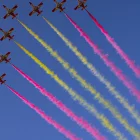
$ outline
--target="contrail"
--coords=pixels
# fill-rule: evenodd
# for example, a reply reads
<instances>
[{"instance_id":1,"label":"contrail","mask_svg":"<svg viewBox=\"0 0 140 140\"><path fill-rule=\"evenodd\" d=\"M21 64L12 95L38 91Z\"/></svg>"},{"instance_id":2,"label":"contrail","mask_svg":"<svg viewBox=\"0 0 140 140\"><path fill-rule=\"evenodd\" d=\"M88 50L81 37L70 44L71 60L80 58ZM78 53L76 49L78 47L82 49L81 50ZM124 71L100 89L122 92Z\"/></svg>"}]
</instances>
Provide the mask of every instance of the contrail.
<instances>
[{"instance_id":1,"label":"contrail","mask_svg":"<svg viewBox=\"0 0 140 140\"><path fill-rule=\"evenodd\" d=\"M138 91L134 85L129 81L131 80L127 80L129 79L124 75L120 69L116 67L114 63L107 58L109 57L101 52L103 51L99 49L98 46L93 43L89 37L76 23L66 14L65 15L72 24L79 32L80 34L87 42L93 49L95 53L99 55L100 57L104 62L117 77L118 78L122 81L122 82L133 94L133 95L137 97L138 101L140 101L140 91Z\"/></svg>"},{"instance_id":2,"label":"contrail","mask_svg":"<svg viewBox=\"0 0 140 140\"><path fill-rule=\"evenodd\" d=\"M61 125L54 120L49 116L48 116L40 109L36 106L30 102L24 97L17 92L9 86L7 84L6 86L18 97L27 105L34 110L44 119L50 124L52 125L61 133L67 138L70 140L80 140L82 139L77 137L69 131L67 130Z\"/></svg>"},{"instance_id":3,"label":"contrail","mask_svg":"<svg viewBox=\"0 0 140 140\"><path fill-rule=\"evenodd\" d=\"M30 52L27 50L20 44L15 41L14 41L21 50L25 52L25 54L26 54L34 60L34 62L35 62L48 74L61 86L69 93L73 100L78 101L79 104L81 105L89 112L93 115L99 120L100 120L101 124L111 132L112 132L112 134L120 140L125 140L127 139L123 136L124 135L120 133L103 114L98 113L98 112L94 106L90 104L82 97L78 94L64 82L52 71L38 59Z\"/></svg>"},{"instance_id":4,"label":"contrail","mask_svg":"<svg viewBox=\"0 0 140 140\"><path fill-rule=\"evenodd\" d=\"M74 76L76 80L80 82L80 84L94 95L95 99L97 99L99 103L103 104L103 107L105 107L112 113L115 118L119 120L122 125L124 125L125 128L129 130L133 134L131 127L132 126L128 124L128 122L113 105L114 104L112 104L103 98L99 92L98 92L89 84L79 75L78 75L77 71L74 70L76 69L71 68L68 62L67 62L60 57L57 52L53 51L53 49L48 45L41 39L40 39L38 35L37 35L23 23L20 21L19 21L30 34L34 36L33 37L39 41L49 52L52 56L56 58L59 63L61 63L64 68L69 71L70 75L71 73L73 77ZM135 129L134 131L136 132Z\"/></svg>"},{"instance_id":5,"label":"contrail","mask_svg":"<svg viewBox=\"0 0 140 140\"><path fill-rule=\"evenodd\" d=\"M106 138L101 135L98 130L94 128L85 120L80 117L79 117L73 112L63 104L63 103L50 93L48 92L42 87L32 79L26 74L14 65L12 63L12 65L16 71L20 73L23 77L36 87L42 94L48 97L50 101L54 104L61 110L69 117L73 119L71 120L73 120L79 125L86 130L87 130L87 132L91 134L93 138L96 138L98 140L106 140Z\"/></svg>"},{"instance_id":6,"label":"contrail","mask_svg":"<svg viewBox=\"0 0 140 140\"><path fill-rule=\"evenodd\" d=\"M140 68L137 68L139 67L135 65L134 61L129 58L129 57L120 47L115 41L108 33L103 27L97 20L89 11L85 9L90 17L95 23L97 26L105 36L108 41L113 47L114 48L115 48L117 52L121 57L121 58L125 60L126 64L130 67L138 78L140 78Z\"/></svg>"},{"instance_id":7,"label":"contrail","mask_svg":"<svg viewBox=\"0 0 140 140\"><path fill-rule=\"evenodd\" d=\"M139 125L140 123L140 117L139 119L140 114L138 112L134 107L134 104L132 107L129 103L126 98L122 96L109 81L101 74L100 73L90 62L88 62L87 58L81 54L82 53L78 51L78 48L73 45L59 30L56 27L55 28L53 24L44 17L43 18L50 26L56 33L66 44L74 53L83 64L87 66L87 67L96 78L98 78L101 83L103 83L112 95L115 96L115 97L127 110L136 121Z\"/></svg>"}]
</instances>

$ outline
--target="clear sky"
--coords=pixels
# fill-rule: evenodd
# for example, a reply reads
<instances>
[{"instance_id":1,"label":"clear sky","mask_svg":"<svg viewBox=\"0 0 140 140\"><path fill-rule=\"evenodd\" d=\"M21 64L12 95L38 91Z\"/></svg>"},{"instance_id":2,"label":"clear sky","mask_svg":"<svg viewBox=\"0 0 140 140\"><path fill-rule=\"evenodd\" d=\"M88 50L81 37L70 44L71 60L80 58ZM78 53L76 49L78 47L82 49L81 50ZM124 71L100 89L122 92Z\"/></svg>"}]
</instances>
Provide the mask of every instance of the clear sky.
<instances>
[{"instance_id":1,"label":"clear sky","mask_svg":"<svg viewBox=\"0 0 140 140\"><path fill-rule=\"evenodd\" d=\"M15 11L19 14L19 19L35 32L43 39L67 61L69 62L71 66L75 68L82 77L87 81L108 100L116 106L121 113L129 122L135 128L140 131L140 127L127 111L108 91L102 83L100 83L98 79L90 73L88 69L79 61L75 55L40 16L38 18L35 13L31 18L28 14L32 10L29 4L29 1L23 0L16 0L12 1L6 0L0 2L0 27L6 31L13 27L15 30L11 33L15 35L15 40L21 44L30 51L52 70L72 88L85 98L89 103L94 104L98 111L106 116L118 130L124 134L128 140L132 140L134 138L130 134L111 114L111 113L95 100L88 91L79 84L48 52L20 25L16 19L12 20L10 16L6 21L2 18L6 12L2 5L4 4L10 8L17 4L19 8ZM140 34L140 15L139 17L140 9L140 1L136 0L119 0L115 1L109 0L107 2L100 0L96 1L92 0L88 0L87 3L89 12L91 12L109 33L127 54L135 61L137 65L140 65L140 42L139 38ZM27 106L3 85L0 88L0 140L26 140L65 140L67 139L52 126L47 123L34 111ZM11 62L26 73L38 83L64 103L68 107L79 116L81 116L100 131L102 135L106 136L110 140L115 140L116 138L102 126L99 120L98 120L72 99L66 91L61 87L48 75L29 57L17 47L15 43L7 39L1 42L0 53L4 54L10 51L12 60ZM128 99L129 103L136 106L136 110L140 113L139 106L140 105L128 90L106 66L100 58L94 53L92 49L79 34L66 18L63 13L56 12L54 13L51 12L55 5L54 0L46 0L41 8L43 11L43 16L45 17L65 35L78 49L83 55L87 57L89 62L93 64L97 69L100 72L109 80L124 97ZM55 120L69 130L84 140L94 140L85 130L80 128L76 123L69 118L45 97L41 95L39 91L18 73L8 64L2 63L0 66L0 75L6 73L7 84L9 85L43 110ZM134 74L116 52L90 18L85 11L78 10L74 12L73 8L77 5L77 0L68 0L65 5L67 14L78 24L105 53L109 54L109 58L129 77L140 91L140 80L136 78ZM36 5L40 3L40 0L35 0L32 2ZM0 33L0 37L4 34Z\"/></svg>"}]
</instances>

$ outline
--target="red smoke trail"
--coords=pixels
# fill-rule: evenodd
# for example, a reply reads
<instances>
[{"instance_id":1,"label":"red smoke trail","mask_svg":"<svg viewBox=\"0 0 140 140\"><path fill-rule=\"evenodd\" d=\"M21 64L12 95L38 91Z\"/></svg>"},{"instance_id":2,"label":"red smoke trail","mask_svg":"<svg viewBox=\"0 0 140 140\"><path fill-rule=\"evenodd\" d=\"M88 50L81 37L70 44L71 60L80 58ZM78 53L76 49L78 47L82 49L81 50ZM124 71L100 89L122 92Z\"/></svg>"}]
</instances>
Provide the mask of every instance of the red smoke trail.
<instances>
[{"instance_id":1,"label":"red smoke trail","mask_svg":"<svg viewBox=\"0 0 140 140\"><path fill-rule=\"evenodd\" d=\"M132 81L129 81L127 77L124 75L120 69L116 67L114 63L107 58L109 57L101 52L103 51L99 49L98 46L93 43L89 37L76 23L65 13L65 15L76 29L78 30L80 34L87 42L93 49L96 55L97 54L98 54L102 60L103 60L106 65L106 66L110 67L111 70L123 83L133 94L133 95L137 97L138 101L140 101L140 91L137 90L135 86L130 82Z\"/></svg>"},{"instance_id":2,"label":"red smoke trail","mask_svg":"<svg viewBox=\"0 0 140 140\"><path fill-rule=\"evenodd\" d=\"M124 59L126 63L133 71L136 75L136 76L140 78L140 69L135 65L134 61L130 59L128 55L124 52L123 51L117 44L113 38L109 35L107 31L105 31L105 30L102 26L92 14L85 9L91 18L95 23L97 26L105 36L106 38L110 43L116 50L119 55Z\"/></svg>"},{"instance_id":3,"label":"red smoke trail","mask_svg":"<svg viewBox=\"0 0 140 140\"><path fill-rule=\"evenodd\" d=\"M98 140L104 140L106 139L102 136L101 135L98 131L99 130L97 130L90 125L87 121L77 116L68 108L60 101L51 94L48 92L42 87L38 84L26 74L23 72L18 68L12 64L11 64L15 69L16 70L25 78L32 84L44 95L48 97L50 101L51 101L69 117L71 118L79 125L83 128L87 130L87 132L88 132L94 137Z\"/></svg>"},{"instance_id":4,"label":"red smoke trail","mask_svg":"<svg viewBox=\"0 0 140 140\"><path fill-rule=\"evenodd\" d=\"M54 120L50 117L46 115L43 111L36 106L30 102L25 98L9 86L7 84L6 86L17 96L26 104L31 108L33 109L43 118L50 124L52 125L61 133L67 138L71 140L81 140L81 139L76 137L76 136L69 131L64 128L64 127L59 124Z\"/></svg>"}]
</instances>

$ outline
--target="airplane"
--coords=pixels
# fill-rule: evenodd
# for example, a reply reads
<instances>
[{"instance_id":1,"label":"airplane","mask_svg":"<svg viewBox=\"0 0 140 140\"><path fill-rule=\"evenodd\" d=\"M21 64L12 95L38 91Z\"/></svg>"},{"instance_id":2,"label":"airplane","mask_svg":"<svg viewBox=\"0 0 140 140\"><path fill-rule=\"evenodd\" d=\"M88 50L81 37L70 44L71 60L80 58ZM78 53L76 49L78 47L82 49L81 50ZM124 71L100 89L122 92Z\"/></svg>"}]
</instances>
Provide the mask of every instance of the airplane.
<instances>
[{"instance_id":1,"label":"airplane","mask_svg":"<svg viewBox=\"0 0 140 140\"><path fill-rule=\"evenodd\" d=\"M59 9L60 9L60 13L61 12L66 8L64 7L65 8L62 7L63 5L66 1L67 0L63 0L63 1L59 3L59 2L56 1L58 0L54 0L55 4L56 2L56 7L51 11L54 12Z\"/></svg>"},{"instance_id":2,"label":"airplane","mask_svg":"<svg viewBox=\"0 0 140 140\"><path fill-rule=\"evenodd\" d=\"M10 54L10 52L9 52L4 55L0 55L0 63L4 61L6 62L4 63L6 63L10 62L11 58L8 59L8 57Z\"/></svg>"},{"instance_id":3,"label":"airplane","mask_svg":"<svg viewBox=\"0 0 140 140\"><path fill-rule=\"evenodd\" d=\"M38 6L34 6L31 2L28 3L32 6L33 10L29 13L29 16L32 16L35 12L39 13L36 15L39 16L43 11L38 10L40 9L40 8L43 4L43 3L42 1L39 5L38 3Z\"/></svg>"},{"instance_id":4,"label":"airplane","mask_svg":"<svg viewBox=\"0 0 140 140\"><path fill-rule=\"evenodd\" d=\"M84 4L88 1L86 0L78 0L78 5L73 9L76 10L81 7L82 9L80 10L83 10L88 6Z\"/></svg>"},{"instance_id":5,"label":"airplane","mask_svg":"<svg viewBox=\"0 0 140 140\"><path fill-rule=\"evenodd\" d=\"M13 39L14 35L12 36L10 35L14 29L15 28L11 28L8 32L6 32L2 29L0 27L0 31L2 31L4 35L0 40L2 41L3 40L7 38L8 37L10 42L11 39Z\"/></svg>"},{"instance_id":6,"label":"airplane","mask_svg":"<svg viewBox=\"0 0 140 140\"><path fill-rule=\"evenodd\" d=\"M5 73L1 76L0 77L0 81L1 85L5 83L7 81L2 79L7 75Z\"/></svg>"},{"instance_id":7,"label":"airplane","mask_svg":"<svg viewBox=\"0 0 140 140\"><path fill-rule=\"evenodd\" d=\"M6 9L7 13L3 18L5 19L11 15L13 20L15 18L16 18L18 14L19 13L14 14L14 13L18 6L16 5L11 9L8 8L4 5L2 6Z\"/></svg>"}]
</instances>

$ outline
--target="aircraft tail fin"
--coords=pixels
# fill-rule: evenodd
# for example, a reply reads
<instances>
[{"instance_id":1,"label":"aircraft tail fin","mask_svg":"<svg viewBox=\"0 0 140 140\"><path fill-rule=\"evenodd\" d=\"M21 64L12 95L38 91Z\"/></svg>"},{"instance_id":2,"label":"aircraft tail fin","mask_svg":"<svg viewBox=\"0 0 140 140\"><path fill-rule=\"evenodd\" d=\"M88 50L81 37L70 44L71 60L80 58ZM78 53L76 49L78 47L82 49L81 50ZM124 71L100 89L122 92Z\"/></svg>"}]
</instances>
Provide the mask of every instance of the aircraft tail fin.
<instances>
[{"instance_id":1,"label":"aircraft tail fin","mask_svg":"<svg viewBox=\"0 0 140 140\"><path fill-rule=\"evenodd\" d=\"M9 63L11 59L10 57L5 63Z\"/></svg>"},{"instance_id":2,"label":"aircraft tail fin","mask_svg":"<svg viewBox=\"0 0 140 140\"><path fill-rule=\"evenodd\" d=\"M16 13L15 16L12 17L12 19L13 19L17 17L18 13Z\"/></svg>"},{"instance_id":3,"label":"aircraft tail fin","mask_svg":"<svg viewBox=\"0 0 140 140\"><path fill-rule=\"evenodd\" d=\"M11 37L10 39L9 37L9 41L13 39L14 35L12 36Z\"/></svg>"},{"instance_id":4,"label":"aircraft tail fin","mask_svg":"<svg viewBox=\"0 0 140 140\"><path fill-rule=\"evenodd\" d=\"M38 16L44 11L40 11L37 15Z\"/></svg>"},{"instance_id":5,"label":"aircraft tail fin","mask_svg":"<svg viewBox=\"0 0 140 140\"><path fill-rule=\"evenodd\" d=\"M84 10L87 6L86 4L81 10Z\"/></svg>"},{"instance_id":6,"label":"aircraft tail fin","mask_svg":"<svg viewBox=\"0 0 140 140\"><path fill-rule=\"evenodd\" d=\"M7 81L5 80L1 82L1 85L5 83Z\"/></svg>"},{"instance_id":7,"label":"aircraft tail fin","mask_svg":"<svg viewBox=\"0 0 140 140\"><path fill-rule=\"evenodd\" d=\"M63 7L65 8L61 8L63 9L59 11L62 12L63 11L67 8Z\"/></svg>"}]
</instances>

